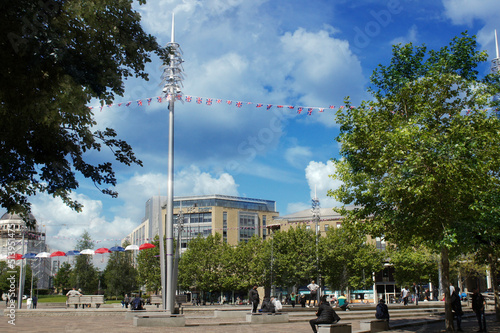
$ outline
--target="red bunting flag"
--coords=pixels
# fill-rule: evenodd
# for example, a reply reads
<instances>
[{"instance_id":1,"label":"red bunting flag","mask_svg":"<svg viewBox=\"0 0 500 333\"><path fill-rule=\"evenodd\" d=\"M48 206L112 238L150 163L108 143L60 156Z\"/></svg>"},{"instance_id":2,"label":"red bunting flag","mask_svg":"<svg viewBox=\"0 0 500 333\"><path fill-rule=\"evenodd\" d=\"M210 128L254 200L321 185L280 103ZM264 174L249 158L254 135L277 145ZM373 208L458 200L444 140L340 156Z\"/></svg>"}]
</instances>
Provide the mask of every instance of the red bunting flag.
<instances>
[{"instance_id":1,"label":"red bunting flag","mask_svg":"<svg viewBox=\"0 0 500 333\"><path fill-rule=\"evenodd\" d=\"M237 107L241 108L242 106L242 102L237 102L236 105Z\"/></svg>"}]
</instances>

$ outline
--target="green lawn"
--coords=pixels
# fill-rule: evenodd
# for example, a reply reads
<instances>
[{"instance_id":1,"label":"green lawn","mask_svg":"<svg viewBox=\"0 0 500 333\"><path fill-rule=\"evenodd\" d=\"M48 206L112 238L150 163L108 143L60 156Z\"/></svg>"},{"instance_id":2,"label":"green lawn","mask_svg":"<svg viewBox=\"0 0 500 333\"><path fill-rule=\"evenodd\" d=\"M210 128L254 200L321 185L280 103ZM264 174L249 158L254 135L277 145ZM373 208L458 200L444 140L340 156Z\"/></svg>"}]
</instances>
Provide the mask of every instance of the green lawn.
<instances>
[{"instance_id":1,"label":"green lawn","mask_svg":"<svg viewBox=\"0 0 500 333\"><path fill-rule=\"evenodd\" d=\"M39 295L38 298L38 302L41 303L65 303L67 298L65 295Z\"/></svg>"}]
</instances>

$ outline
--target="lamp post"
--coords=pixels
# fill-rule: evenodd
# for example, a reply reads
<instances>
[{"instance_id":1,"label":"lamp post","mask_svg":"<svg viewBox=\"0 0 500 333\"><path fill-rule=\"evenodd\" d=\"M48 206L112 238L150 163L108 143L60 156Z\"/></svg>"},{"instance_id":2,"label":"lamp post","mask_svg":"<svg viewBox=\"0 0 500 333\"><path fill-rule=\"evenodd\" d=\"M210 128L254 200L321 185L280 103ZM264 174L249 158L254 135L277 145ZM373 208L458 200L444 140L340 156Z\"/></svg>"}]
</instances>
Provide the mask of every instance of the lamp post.
<instances>
[{"instance_id":1,"label":"lamp post","mask_svg":"<svg viewBox=\"0 0 500 333\"><path fill-rule=\"evenodd\" d=\"M317 280L319 286L320 286L319 291L317 294L317 298L318 304L320 303L321 291L321 275L319 271L319 232L320 210L320 204L319 200L316 195L316 189L315 191L315 196L312 200L312 206L311 210L313 218L315 222L316 248L316 257L317 275L318 273Z\"/></svg>"},{"instance_id":2,"label":"lamp post","mask_svg":"<svg viewBox=\"0 0 500 333\"><path fill-rule=\"evenodd\" d=\"M181 93L183 74L181 51L179 44L175 42L174 33L174 14L172 14L172 23L171 42L167 43L166 47L169 52L168 59L168 64L164 64L164 70L162 76L162 81L164 84L163 92L168 100L169 118L168 159L167 182L167 197L166 220L166 270L163 248L163 229L162 227L160 238L160 257L162 288L162 297L164 310L170 313L174 313L174 292L173 247L173 174L174 152L174 112L175 100Z\"/></svg>"}]
</instances>

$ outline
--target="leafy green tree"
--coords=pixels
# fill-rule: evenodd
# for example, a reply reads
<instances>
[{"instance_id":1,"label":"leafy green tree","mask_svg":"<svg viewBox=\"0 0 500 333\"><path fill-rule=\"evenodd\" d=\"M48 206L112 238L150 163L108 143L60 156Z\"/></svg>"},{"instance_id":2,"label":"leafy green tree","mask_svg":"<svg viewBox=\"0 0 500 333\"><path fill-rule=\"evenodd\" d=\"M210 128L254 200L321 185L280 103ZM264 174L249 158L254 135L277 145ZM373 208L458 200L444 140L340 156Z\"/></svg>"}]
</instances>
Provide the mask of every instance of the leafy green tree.
<instances>
[{"instance_id":1,"label":"leafy green tree","mask_svg":"<svg viewBox=\"0 0 500 333\"><path fill-rule=\"evenodd\" d=\"M267 241L267 245L272 247L273 251L273 278L274 284L281 286L294 286L307 285L313 278L315 281L318 274L318 270L316 256L316 236L313 230L308 229L304 226L300 226L296 228L291 228L286 231L279 231L272 234Z\"/></svg>"},{"instance_id":2,"label":"leafy green tree","mask_svg":"<svg viewBox=\"0 0 500 333\"><path fill-rule=\"evenodd\" d=\"M72 268L70 264L66 262L63 262L60 267L58 271L55 275L53 282L54 287L55 287L62 292L64 289L68 289L72 288L71 283L71 277L73 273L73 272Z\"/></svg>"},{"instance_id":3,"label":"leafy green tree","mask_svg":"<svg viewBox=\"0 0 500 333\"><path fill-rule=\"evenodd\" d=\"M217 233L213 235L206 237L199 236L189 242L188 248L183 254L179 263L179 275L178 277L179 285L186 289L195 288L199 290L211 292L218 291L223 291L228 282L223 280L225 264L224 260L224 251L227 250L228 245L222 241L222 236Z\"/></svg>"},{"instance_id":4,"label":"leafy green tree","mask_svg":"<svg viewBox=\"0 0 500 333\"><path fill-rule=\"evenodd\" d=\"M400 285L409 286L415 283L419 285L431 282L436 286L438 285L438 264L439 258L423 246L410 246L406 247L400 246L394 246L388 248L388 257L390 258L390 262L394 267L394 277L396 282Z\"/></svg>"},{"instance_id":5,"label":"leafy green tree","mask_svg":"<svg viewBox=\"0 0 500 333\"><path fill-rule=\"evenodd\" d=\"M13 270L11 269L5 269L1 271L3 271L0 275L0 295L6 293L10 292L10 288L12 279L13 276L17 288L18 284L20 271L20 266L15 266ZM25 268L26 272L25 277L25 282L23 290L23 295L30 295L31 287L31 283L32 271L29 265L26 265ZM35 285L36 280L35 278L34 285ZM13 274L12 271L16 271ZM16 290L16 296L18 295ZM7 265L4 266L7 267Z\"/></svg>"},{"instance_id":6,"label":"leafy green tree","mask_svg":"<svg viewBox=\"0 0 500 333\"><path fill-rule=\"evenodd\" d=\"M99 273L97 268L93 264L91 255L78 255L76 259L75 265L72 271L70 282L73 287L81 289L83 293L92 294L96 294L98 290L99 280ZM77 240L76 250L81 251L85 249L93 249L94 245L90 235L86 229L78 241Z\"/></svg>"},{"instance_id":7,"label":"leafy green tree","mask_svg":"<svg viewBox=\"0 0 500 333\"><path fill-rule=\"evenodd\" d=\"M5 0L0 3L0 59L3 69L0 79L0 169L0 205L10 212L19 213L26 217L30 210L29 197L39 191L61 198L71 209L80 210L82 206L69 196L79 185L76 176L77 172L89 179L104 193L114 197L118 194L111 189L100 187L117 184L112 164L108 162L93 164L86 161L88 152L99 151L104 147L109 147L119 163L143 165L126 142L116 138L117 134L113 129L98 130L92 129L96 124L93 112L86 104L94 97L105 103L110 103L116 95L123 95L125 78L134 76L146 79L145 63L150 62L150 53L154 51L164 58L165 53L158 45L154 37L145 33L140 24L140 14L132 8L133 1L69 0L55 1ZM137 0L142 5L146 0Z\"/></svg>"},{"instance_id":8,"label":"leafy green tree","mask_svg":"<svg viewBox=\"0 0 500 333\"><path fill-rule=\"evenodd\" d=\"M160 254L159 245L159 239L157 235L151 243L156 247L148 249L141 250L137 256L137 269L138 273L137 278L137 282L141 285L146 287L146 291L154 291L156 294L161 288L161 276L160 263L159 252Z\"/></svg>"},{"instance_id":9,"label":"leafy green tree","mask_svg":"<svg viewBox=\"0 0 500 333\"><path fill-rule=\"evenodd\" d=\"M384 236L387 241L396 244L422 244L432 250L440 253L446 297L446 330L453 330L453 325L449 289L449 258L474 248L474 237L478 230L484 231L486 226L476 208L476 203L484 201L484 196L498 187L500 164L500 123L494 114L485 110L493 105L492 96L500 91L498 76L479 77L476 67L487 59L486 52L478 52L476 39L465 34L455 37L449 45L438 50L428 50L425 46L399 45L393 46L393 55L390 65L378 67L373 73L371 91L375 100L354 108L348 103L337 114L337 121L340 125L340 133L337 139L341 146L340 153L342 158L336 161L336 178L344 183L329 193L345 204L354 204L357 208L351 211L339 210L351 222L373 236Z\"/></svg>"},{"instance_id":10,"label":"leafy green tree","mask_svg":"<svg viewBox=\"0 0 500 333\"><path fill-rule=\"evenodd\" d=\"M226 248L224 255L223 262L225 263L226 271L224 274L227 284L224 288L226 290L238 290L249 291L253 285L264 285L267 279L270 266L270 256L263 240L256 235L246 242L240 242L235 248Z\"/></svg>"},{"instance_id":11,"label":"leafy green tree","mask_svg":"<svg viewBox=\"0 0 500 333\"><path fill-rule=\"evenodd\" d=\"M374 245L367 242L366 236L358 230L344 226L341 228L333 228L328 231L326 237L322 237L319 244L322 275L325 279L327 285L340 290L355 289L364 289L368 286L373 285L372 273L382 270L385 257L385 253L376 249Z\"/></svg>"},{"instance_id":12,"label":"leafy green tree","mask_svg":"<svg viewBox=\"0 0 500 333\"><path fill-rule=\"evenodd\" d=\"M104 271L104 282L105 282L108 294L118 296L127 293L130 295L132 291L136 289L137 285L137 271L133 265L132 254L127 250L126 252L115 252L111 253L106 267Z\"/></svg>"}]
</instances>

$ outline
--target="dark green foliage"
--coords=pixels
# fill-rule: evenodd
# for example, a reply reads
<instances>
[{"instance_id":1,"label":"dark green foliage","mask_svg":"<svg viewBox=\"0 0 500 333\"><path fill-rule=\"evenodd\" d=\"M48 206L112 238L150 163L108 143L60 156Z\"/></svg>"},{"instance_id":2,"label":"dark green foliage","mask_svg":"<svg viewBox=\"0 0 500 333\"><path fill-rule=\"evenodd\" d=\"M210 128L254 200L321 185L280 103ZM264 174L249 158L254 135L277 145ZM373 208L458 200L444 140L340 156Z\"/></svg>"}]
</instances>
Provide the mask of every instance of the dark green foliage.
<instances>
[{"instance_id":1,"label":"dark green foliage","mask_svg":"<svg viewBox=\"0 0 500 333\"><path fill-rule=\"evenodd\" d=\"M132 9L132 1L70 0L3 0L0 4L0 59L3 69L0 74L0 177L0 205L9 211L26 215L30 209L28 197L38 192L44 192L60 198L69 206L76 210L80 210L82 205L70 198L70 192L79 187L76 172L90 179L102 192L114 196L118 194L105 186L117 184L112 163L105 161L95 164L87 163L85 154L106 147L110 148L119 163L143 165L136 157L127 143L116 138L117 134L112 128L99 131L91 129L96 125L92 111L85 105L94 97L106 103L111 102L115 95L122 95L124 91L123 78L134 76L148 79L143 66L150 61L150 53L154 51L164 57L154 37L145 33L140 26L140 15Z\"/></svg>"}]
</instances>

